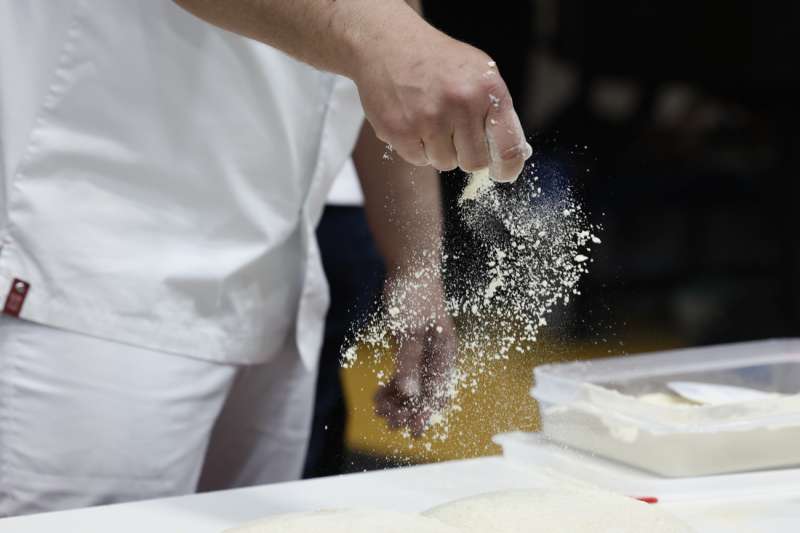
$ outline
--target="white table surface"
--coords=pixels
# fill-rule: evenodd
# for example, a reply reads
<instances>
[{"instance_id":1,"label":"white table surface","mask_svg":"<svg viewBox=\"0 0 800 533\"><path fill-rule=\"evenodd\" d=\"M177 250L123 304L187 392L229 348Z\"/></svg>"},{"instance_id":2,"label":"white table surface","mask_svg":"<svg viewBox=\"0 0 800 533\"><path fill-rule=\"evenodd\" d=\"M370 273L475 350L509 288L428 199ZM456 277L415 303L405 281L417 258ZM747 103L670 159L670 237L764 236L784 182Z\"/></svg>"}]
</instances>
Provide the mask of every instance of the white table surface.
<instances>
[{"instance_id":1,"label":"white table surface","mask_svg":"<svg viewBox=\"0 0 800 533\"><path fill-rule=\"evenodd\" d=\"M493 490L547 486L553 480L545 474L525 466L514 464L500 457L485 458L349 475L164 499L99 507L0 520L0 532L29 533L219 533L226 528L276 513L339 507L375 507L406 511L420 511L452 499ZM800 497L775 497L735 501L700 500L689 503L660 503L665 509L682 518L700 533L797 533L800 529Z\"/></svg>"}]
</instances>

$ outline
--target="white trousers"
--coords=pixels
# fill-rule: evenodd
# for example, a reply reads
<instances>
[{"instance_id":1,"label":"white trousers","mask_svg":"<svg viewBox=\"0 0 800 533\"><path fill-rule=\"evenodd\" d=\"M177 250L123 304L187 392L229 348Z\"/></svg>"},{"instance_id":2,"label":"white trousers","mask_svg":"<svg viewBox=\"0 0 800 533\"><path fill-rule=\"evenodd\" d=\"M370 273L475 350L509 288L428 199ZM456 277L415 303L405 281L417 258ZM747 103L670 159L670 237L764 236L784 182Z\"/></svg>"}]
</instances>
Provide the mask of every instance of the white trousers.
<instances>
[{"instance_id":1,"label":"white trousers","mask_svg":"<svg viewBox=\"0 0 800 533\"><path fill-rule=\"evenodd\" d=\"M312 416L315 374L306 370L297 354L288 349L266 364L237 367L157 352L0 316L0 517L212 490L296 479L301 475Z\"/></svg>"}]
</instances>

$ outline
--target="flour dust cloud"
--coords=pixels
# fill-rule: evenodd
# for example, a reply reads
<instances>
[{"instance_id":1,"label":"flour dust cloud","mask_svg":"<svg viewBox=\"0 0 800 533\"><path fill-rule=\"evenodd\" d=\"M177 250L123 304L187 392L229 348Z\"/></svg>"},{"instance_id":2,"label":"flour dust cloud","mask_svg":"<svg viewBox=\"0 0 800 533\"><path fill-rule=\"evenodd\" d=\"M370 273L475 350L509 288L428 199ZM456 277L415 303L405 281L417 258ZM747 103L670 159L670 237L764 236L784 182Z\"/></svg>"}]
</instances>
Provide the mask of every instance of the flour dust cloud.
<instances>
[{"instance_id":1,"label":"flour dust cloud","mask_svg":"<svg viewBox=\"0 0 800 533\"><path fill-rule=\"evenodd\" d=\"M424 413L429 420L426 429L428 439L444 441L450 437L450 417L462 409L464 395L476 394L482 379L499 362L524 355L535 344L553 311L580 294L580 282L591 264L592 250L601 243L598 227L592 223L570 187L557 180L540 180L535 164L513 184L498 184L486 181L486 176L473 176L459 202L459 214L485 259L479 268L466 268L463 257L441 253L434 257L424 253L413 259L415 266L411 274L400 279L386 292L376 312L354 327L352 341L343 347L342 366L354 366L365 353L377 363L391 356L406 342L413 342L408 333L424 331L436 336L448 322L457 324L458 337L457 362L452 369L436 369L443 374L427 378L435 384L435 393L424 402L409 398L407 409ZM435 297L438 279L459 277L459 290L448 292L445 298ZM389 387L391 376L377 370L376 379L380 387Z\"/></svg>"}]
</instances>

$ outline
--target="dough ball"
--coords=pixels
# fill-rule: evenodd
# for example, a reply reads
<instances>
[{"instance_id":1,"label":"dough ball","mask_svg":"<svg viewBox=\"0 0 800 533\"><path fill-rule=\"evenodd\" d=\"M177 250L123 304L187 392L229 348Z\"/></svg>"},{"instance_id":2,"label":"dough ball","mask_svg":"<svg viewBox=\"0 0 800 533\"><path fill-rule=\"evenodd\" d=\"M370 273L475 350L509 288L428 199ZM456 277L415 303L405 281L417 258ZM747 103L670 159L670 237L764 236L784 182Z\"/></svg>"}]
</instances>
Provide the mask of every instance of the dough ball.
<instances>
[{"instance_id":1,"label":"dough ball","mask_svg":"<svg viewBox=\"0 0 800 533\"><path fill-rule=\"evenodd\" d=\"M279 515L231 529L224 533L391 533L463 533L457 529L432 518L410 513L403 513L385 510L345 509Z\"/></svg>"},{"instance_id":2,"label":"dough ball","mask_svg":"<svg viewBox=\"0 0 800 533\"><path fill-rule=\"evenodd\" d=\"M654 505L649 505L634 499L605 492L580 489L530 489L495 492L459 500L433 508L424 514L461 529L475 533L548 533L552 532L587 533L690 533L691 529Z\"/></svg>"}]
</instances>

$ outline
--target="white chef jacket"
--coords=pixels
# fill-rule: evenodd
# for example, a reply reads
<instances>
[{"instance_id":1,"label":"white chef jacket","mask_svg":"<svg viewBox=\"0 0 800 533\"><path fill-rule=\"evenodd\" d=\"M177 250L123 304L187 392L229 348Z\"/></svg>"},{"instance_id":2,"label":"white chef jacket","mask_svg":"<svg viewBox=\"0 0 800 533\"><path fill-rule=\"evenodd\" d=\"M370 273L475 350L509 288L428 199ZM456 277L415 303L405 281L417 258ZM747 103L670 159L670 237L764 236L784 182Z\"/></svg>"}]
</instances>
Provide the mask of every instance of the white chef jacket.
<instances>
[{"instance_id":1,"label":"white chef jacket","mask_svg":"<svg viewBox=\"0 0 800 533\"><path fill-rule=\"evenodd\" d=\"M333 183L328 194L326 204L331 206L348 207L360 207L364 205L364 199L363 192L355 166L352 159L348 159L338 174Z\"/></svg>"},{"instance_id":2,"label":"white chef jacket","mask_svg":"<svg viewBox=\"0 0 800 533\"><path fill-rule=\"evenodd\" d=\"M0 0L0 283L0 307L16 279L26 283L27 293L17 309L20 318L134 345L226 363L245 364L266 361L291 338L309 368L315 365L327 302L327 289L313 233L331 181L351 153L363 116L353 83L303 64L270 47L215 28L165 0Z\"/></svg>"}]
</instances>

